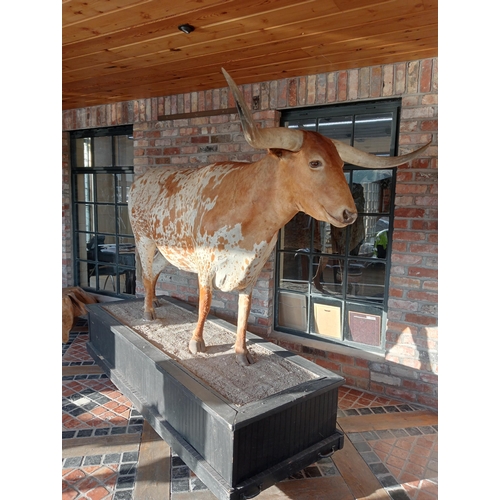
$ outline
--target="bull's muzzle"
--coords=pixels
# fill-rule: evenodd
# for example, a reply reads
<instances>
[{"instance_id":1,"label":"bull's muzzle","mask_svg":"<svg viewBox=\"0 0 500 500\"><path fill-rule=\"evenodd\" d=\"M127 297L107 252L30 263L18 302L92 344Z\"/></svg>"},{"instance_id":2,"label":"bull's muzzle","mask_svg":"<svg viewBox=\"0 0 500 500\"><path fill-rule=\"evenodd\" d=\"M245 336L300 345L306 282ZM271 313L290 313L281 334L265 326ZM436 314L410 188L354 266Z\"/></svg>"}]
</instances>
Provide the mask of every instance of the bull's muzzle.
<instances>
[{"instance_id":1,"label":"bull's muzzle","mask_svg":"<svg viewBox=\"0 0 500 500\"><path fill-rule=\"evenodd\" d=\"M352 212L346 209L343 212L343 222L348 225L354 223L356 220L358 215L357 212Z\"/></svg>"}]
</instances>

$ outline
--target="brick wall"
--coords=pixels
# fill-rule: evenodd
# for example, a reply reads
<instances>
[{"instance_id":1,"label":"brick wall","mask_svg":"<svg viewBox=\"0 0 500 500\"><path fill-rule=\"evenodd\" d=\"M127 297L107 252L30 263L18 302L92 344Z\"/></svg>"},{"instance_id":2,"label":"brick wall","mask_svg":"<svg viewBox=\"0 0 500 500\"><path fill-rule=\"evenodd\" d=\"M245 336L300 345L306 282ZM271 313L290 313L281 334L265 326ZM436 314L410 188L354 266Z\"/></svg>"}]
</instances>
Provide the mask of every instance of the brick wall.
<instances>
[{"instance_id":1,"label":"brick wall","mask_svg":"<svg viewBox=\"0 0 500 500\"><path fill-rule=\"evenodd\" d=\"M62 287L67 287L73 285L72 254L71 244L72 240L71 233L70 189L70 180L69 157L69 133L63 131L62 138Z\"/></svg>"},{"instance_id":2,"label":"brick wall","mask_svg":"<svg viewBox=\"0 0 500 500\"><path fill-rule=\"evenodd\" d=\"M348 385L436 408L437 403L437 141L437 93L438 59L426 59L395 64L355 69L242 86L246 102L254 104L254 98L258 97L256 117L266 127L280 122L276 109L394 97L402 97L402 111L398 153L403 154L429 141L434 141L424 157L397 169L395 228L392 246L386 355L381 358L323 345L319 342L306 342L294 336L278 334L272 331L273 315L274 259L270 260L263 271L254 293L249 330L270 337L285 347L343 375ZM234 106L232 97L226 88L119 103L63 112L63 130L134 123L136 172L140 172L147 166L158 166L166 164L195 165L222 160L255 160L261 156L244 142L236 115L218 115L180 120L157 121L159 116L222 109ZM159 289L191 302L196 302L197 287L196 276L175 271L160 278ZM236 318L236 295L219 293L214 298L214 312L229 320Z\"/></svg>"}]
</instances>

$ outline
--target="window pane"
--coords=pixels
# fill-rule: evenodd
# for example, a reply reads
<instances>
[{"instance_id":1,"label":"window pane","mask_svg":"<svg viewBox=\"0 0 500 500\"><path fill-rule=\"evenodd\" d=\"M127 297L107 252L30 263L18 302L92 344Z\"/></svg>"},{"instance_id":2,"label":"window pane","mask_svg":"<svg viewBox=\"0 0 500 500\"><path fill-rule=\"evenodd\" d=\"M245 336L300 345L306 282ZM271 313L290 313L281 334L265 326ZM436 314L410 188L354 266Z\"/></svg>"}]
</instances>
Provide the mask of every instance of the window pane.
<instances>
[{"instance_id":1,"label":"window pane","mask_svg":"<svg viewBox=\"0 0 500 500\"><path fill-rule=\"evenodd\" d=\"M93 178L93 174L77 174L76 179L76 187L77 191L76 196L77 201L83 201L90 202L94 201L94 193Z\"/></svg>"},{"instance_id":2,"label":"window pane","mask_svg":"<svg viewBox=\"0 0 500 500\"><path fill-rule=\"evenodd\" d=\"M112 136L104 136L102 137L94 137L94 167L103 167L112 166Z\"/></svg>"},{"instance_id":3,"label":"window pane","mask_svg":"<svg viewBox=\"0 0 500 500\"><path fill-rule=\"evenodd\" d=\"M381 345L382 310L350 304L348 307L347 318L347 325L346 338L357 343L378 347Z\"/></svg>"},{"instance_id":4,"label":"window pane","mask_svg":"<svg viewBox=\"0 0 500 500\"><path fill-rule=\"evenodd\" d=\"M115 207L110 205L111 206L103 205L98 205L97 208L97 215L98 219L97 222L97 227L99 232L114 233L116 229L116 220Z\"/></svg>"},{"instance_id":5,"label":"window pane","mask_svg":"<svg viewBox=\"0 0 500 500\"><path fill-rule=\"evenodd\" d=\"M391 135L393 123L393 113L378 113L376 114L368 114L358 115L355 117L354 134L354 147L363 151L378 155L389 155L391 146Z\"/></svg>"},{"instance_id":6,"label":"window pane","mask_svg":"<svg viewBox=\"0 0 500 500\"><path fill-rule=\"evenodd\" d=\"M349 145L351 144L352 134L352 126L353 118L350 114L346 116L344 116L329 118L321 118L319 121L319 133L328 137L336 139Z\"/></svg>"},{"instance_id":7,"label":"window pane","mask_svg":"<svg viewBox=\"0 0 500 500\"><path fill-rule=\"evenodd\" d=\"M135 241L133 236L128 237L124 236L119 236L120 251L133 251L135 248Z\"/></svg>"},{"instance_id":8,"label":"window pane","mask_svg":"<svg viewBox=\"0 0 500 500\"><path fill-rule=\"evenodd\" d=\"M75 206L77 209L78 227L77 229L81 231L87 231L91 232L95 230L94 211L94 206L87 204L79 204Z\"/></svg>"},{"instance_id":9,"label":"window pane","mask_svg":"<svg viewBox=\"0 0 500 500\"><path fill-rule=\"evenodd\" d=\"M382 302L384 297L386 265L385 262L379 261L375 262L357 261L350 261L347 274L347 295L351 297L361 298L369 301Z\"/></svg>"},{"instance_id":10,"label":"window pane","mask_svg":"<svg viewBox=\"0 0 500 500\"><path fill-rule=\"evenodd\" d=\"M307 313L307 299L305 295L288 292L284 291L280 291L278 295L278 325L284 327L306 332L308 328L307 323L308 314Z\"/></svg>"},{"instance_id":11,"label":"window pane","mask_svg":"<svg viewBox=\"0 0 500 500\"><path fill-rule=\"evenodd\" d=\"M387 250L388 238L388 232L389 222L388 217L370 216L359 216L359 220L362 221L364 234L364 239L361 240L356 255L375 258L385 258L386 254L382 255L380 251L377 254L377 245L382 246L385 251Z\"/></svg>"},{"instance_id":12,"label":"window pane","mask_svg":"<svg viewBox=\"0 0 500 500\"><path fill-rule=\"evenodd\" d=\"M314 258L312 284L313 284L312 293L318 294L319 293L329 295L340 295L342 292L342 280L343 260L339 259L334 256L331 257L322 255L324 256Z\"/></svg>"},{"instance_id":13,"label":"window pane","mask_svg":"<svg viewBox=\"0 0 500 500\"><path fill-rule=\"evenodd\" d=\"M316 334L340 340L343 340L342 325L342 301L332 301L324 302L315 300L311 306L312 317L311 320L311 331Z\"/></svg>"},{"instance_id":14,"label":"window pane","mask_svg":"<svg viewBox=\"0 0 500 500\"><path fill-rule=\"evenodd\" d=\"M393 170L353 170L353 187L355 187L353 194L358 211L369 213L389 212L391 204L391 186L393 175Z\"/></svg>"},{"instance_id":15,"label":"window pane","mask_svg":"<svg viewBox=\"0 0 500 500\"><path fill-rule=\"evenodd\" d=\"M118 230L119 234L133 234L129 220L128 206L117 206L118 215Z\"/></svg>"},{"instance_id":16,"label":"window pane","mask_svg":"<svg viewBox=\"0 0 500 500\"><path fill-rule=\"evenodd\" d=\"M305 119L299 119L286 123L285 127L292 128L297 128L305 130L316 131L316 119L312 119L309 118Z\"/></svg>"},{"instance_id":17,"label":"window pane","mask_svg":"<svg viewBox=\"0 0 500 500\"><path fill-rule=\"evenodd\" d=\"M312 225L312 218L301 211L293 217L284 227L281 234L281 249L295 251L301 249L309 249L310 243L310 233Z\"/></svg>"},{"instance_id":18,"label":"window pane","mask_svg":"<svg viewBox=\"0 0 500 500\"><path fill-rule=\"evenodd\" d=\"M128 135L120 135L115 137L115 156L116 166L133 166L133 139Z\"/></svg>"},{"instance_id":19,"label":"window pane","mask_svg":"<svg viewBox=\"0 0 500 500\"><path fill-rule=\"evenodd\" d=\"M128 195L130 187L134 179L134 175L131 173L124 173L122 174L116 174L117 190L116 194L118 203L128 203Z\"/></svg>"},{"instance_id":20,"label":"window pane","mask_svg":"<svg viewBox=\"0 0 500 500\"><path fill-rule=\"evenodd\" d=\"M332 225L322 222L318 223L321 233L321 244L317 246L320 252L335 255L358 255L360 248L364 241L365 235L364 222L363 224L364 217L360 215L355 222L350 227L342 228L338 228Z\"/></svg>"},{"instance_id":21,"label":"window pane","mask_svg":"<svg viewBox=\"0 0 500 500\"><path fill-rule=\"evenodd\" d=\"M96 194L96 198L98 202L105 202L114 203L115 198L114 181L114 174L99 174L95 176L97 181Z\"/></svg>"},{"instance_id":22,"label":"window pane","mask_svg":"<svg viewBox=\"0 0 500 500\"><path fill-rule=\"evenodd\" d=\"M79 168L92 166L91 153L91 138L80 138L75 140L75 148L74 155L75 167Z\"/></svg>"},{"instance_id":23,"label":"window pane","mask_svg":"<svg viewBox=\"0 0 500 500\"><path fill-rule=\"evenodd\" d=\"M304 292L308 292L309 274L309 256L304 253L291 253L288 252L280 254L280 272L279 287L284 289Z\"/></svg>"},{"instance_id":24,"label":"window pane","mask_svg":"<svg viewBox=\"0 0 500 500\"><path fill-rule=\"evenodd\" d=\"M89 274L89 268L91 266L87 264L87 262L80 261L78 267L78 274L77 281L79 284L79 286L85 287L89 287L90 285Z\"/></svg>"}]
</instances>

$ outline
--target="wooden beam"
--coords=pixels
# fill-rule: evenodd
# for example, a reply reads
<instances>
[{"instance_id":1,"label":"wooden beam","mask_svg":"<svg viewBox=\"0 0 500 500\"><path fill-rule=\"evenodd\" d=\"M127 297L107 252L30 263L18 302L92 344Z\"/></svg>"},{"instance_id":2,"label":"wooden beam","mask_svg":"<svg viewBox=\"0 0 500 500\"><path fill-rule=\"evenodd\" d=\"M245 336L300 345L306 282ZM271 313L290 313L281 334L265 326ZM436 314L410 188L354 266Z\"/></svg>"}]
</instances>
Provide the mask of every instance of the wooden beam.
<instances>
[{"instance_id":1,"label":"wooden beam","mask_svg":"<svg viewBox=\"0 0 500 500\"><path fill-rule=\"evenodd\" d=\"M147 421L144 421L144 427L140 447L137 468L137 476L134 497L143 500L170 500L171 467L171 450L169 446L156 432Z\"/></svg>"},{"instance_id":2,"label":"wooden beam","mask_svg":"<svg viewBox=\"0 0 500 500\"><path fill-rule=\"evenodd\" d=\"M341 474L345 482L357 500L390 500L390 497L366 463L354 447L349 439L345 436L344 443L344 447L333 454L333 461Z\"/></svg>"},{"instance_id":3,"label":"wooden beam","mask_svg":"<svg viewBox=\"0 0 500 500\"><path fill-rule=\"evenodd\" d=\"M423 410L410 412L377 414L357 416L341 417L337 419L338 424L345 433L362 432L393 429L403 429L407 427L429 426L438 424L438 414L430 411Z\"/></svg>"},{"instance_id":4,"label":"wooden beam","mask_svg":"<svg viewBox=\"0 0 500 500\"><path fill-rule=\"evenodd\" d=\"M129 451L133 451L137 449L140 442L140 434L124 434L126 435L105 436L85 438L62 439L62 458L98 455L113 453L121 453Z\"/></svg>"},{"instance_id":5,"label":"wooden beam","mask_svg":"<svg viewBox=\"0 0 500 500\"><path fill-rule=\"evenodd\" d=\"M97 365L91 365L87 366L83 365L84 366L62 366L62 376L82 375L89 374L102 374L103 372L101 368Z\"/></svg>"}]
</instances>

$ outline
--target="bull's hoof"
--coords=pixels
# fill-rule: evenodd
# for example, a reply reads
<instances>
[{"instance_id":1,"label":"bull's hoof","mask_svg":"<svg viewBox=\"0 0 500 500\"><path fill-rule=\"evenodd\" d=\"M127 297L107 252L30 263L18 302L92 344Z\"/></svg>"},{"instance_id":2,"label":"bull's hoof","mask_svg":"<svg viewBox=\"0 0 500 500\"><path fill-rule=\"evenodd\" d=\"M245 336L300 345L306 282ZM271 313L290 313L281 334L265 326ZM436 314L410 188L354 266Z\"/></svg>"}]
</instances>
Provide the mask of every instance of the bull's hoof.
<instances>
[{"instance_id":1,"label":"bull's hoof","mask_svg":"<svg viewBox=\"0 0 500 500\"><path fill-rule=\"evenodd\" d=\"M206 352L206 347L203 339L199 341L197 341L193 339L191 339L189 343L189 350L192 354L196 354L202 352Z\"/></svg>"},{"instance_id":2,"label":"bull's hoof","mask_svg":"<svg viewBox=\"0 0 500 500\"><path fill-rule=\"evenodd\" d=\"M250 365L254 363L254 361L250 353L246 352L247 353L240 354L236 354L236 360L239 365L244 367Z\"/></svg>"},{"instance_id":3,"label":"bull's hoof","mask_svg":"<svg viewBox=\"0 0 500 500\"><path fill-rule=\"evenodd\" d=\"M143 318L143 319L147 321L151 321L156 319L156 316L154 311L144 311Z\"/></svg>"}]
</instances>

